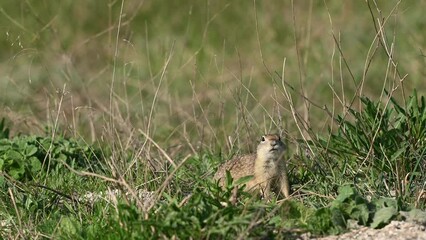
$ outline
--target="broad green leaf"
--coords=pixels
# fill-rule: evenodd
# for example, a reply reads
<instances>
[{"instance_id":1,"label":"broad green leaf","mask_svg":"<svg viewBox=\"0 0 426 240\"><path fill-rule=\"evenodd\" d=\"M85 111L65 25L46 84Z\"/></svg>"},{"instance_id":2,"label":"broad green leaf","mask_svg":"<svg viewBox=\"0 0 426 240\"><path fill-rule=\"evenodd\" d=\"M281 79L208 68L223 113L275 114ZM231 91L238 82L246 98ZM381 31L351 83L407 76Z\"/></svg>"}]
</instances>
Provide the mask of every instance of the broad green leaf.
<instances>
[{"instance_id":1,"label":"broad green leaf","mask_svg":"<svg viewBox=\"0 0 426 240\"><path fill-rule=\"evenodd\" d=\"M396 209L398 208L398 203L396 199L388 198L381 198L374 202L374 204L378 207L376 208L388 207L392 207Z\"/></svg>"},{"instance_id":2,"label":"broad green leaf","mask_svg":"<svg viewBox=\"0 0 426 240\"><path fill-rule=\"evenodd\" d=\"M416 222L421 224L425 224L426 222L426 212L419 209L413 209L408 212L400 211L400 214L405 217L405 220L411 222Z\"/></svg>"},{"instance_id":3,"label":"broad green leaf","mask_svg":"<svg viewBox=\"0 0 426 240\"><path fill-rule=\"evenodd\" d=\"M27 148L28 144L26 140L27 139L22 138L18 138L15 142L19 150L23 150Z\"/></svg>"},{"instance_id":4,"label":"broad green leaf","mask_svg":"<svg viewBox=\"0 0 426 240\"><path fill-rule=\"evenodd\" d=\"M11 143L9 139L0 139L0 152L1 152L11 149Z\"/></svg>"},{"instance_id":5,"label":"broad green leaf","mask_svg":"<svg viewBox=\"0 0 426 240\"><path fill-rule=\"evenodd\" d=\"M7 151L5 155L6 159L8 159L14 161L21 161L23 156L22 155L20 152L14 150L10 150L8 151Z\"/></svg>"},{"instance_id":6,"label":"broad green leaf","mask_svg":"<svg viewBox=\"0 0 426 240\"><path fill-rule=\"evenodd\" d=\"M65 154L61 153L60 152L59 156L56 157L56 159L62 161L66 161L67 160L67 156Z\"/></svg>"},{"instance_id":7,"label":"broad green leaf","mask_svg":"<svg viewBox=\"0 0 426 240\"><path fill-rule=\"evenodd\" d=\"M38 148L32 145L29 145L25 150L25 156L29 157L34 155L38 150Z\"/></svg>"},{"instance_id":8,"label":"broad green leaf","mask_svg":"<svg viewBox=\"0 0 426 240\"><path fill-rule=\"evenodd\" d=\"M334 227L340 229L338 230L342 230L346 228L346 220L344 214L340 210L336 208L332 208L331 211L331 220L333 224Z\"/></svg>"},{"instance_id":9,"label":"broad green leaf","mask_svg":"<svg viewBox=\"0 0 426 240\"><path fill-rule=\"evenodd\" d=\"M9 172L8 172L10 176L17 180L19 180L24 176L25 170L23 166L21 165L15 165L16 167L10 169Z\"/></svg>"},{"instance_id":10,"label":"broad green leaf","mask_svg":"<svg viewBox=\"0 0 426 240\"><path fill-rule=\"evenodd\" d=\"M367 204L358 204L352 211L350 215L351 215L351 218L356 220L363 225L366 225L369 219L369 210Z\"/></svg>"},{"instance_id":11,"label":"broad green leaf","mask_svg":"<svg viewBox=\"0 0 426 240\"><path fill-rule=\"evenodd\" d=\"M374 215L373 222L371 223L371 227L374 228L379 228L385 225L391 221L398 213L397 209L393 207L386 207L379 209Z\"/></svg>"},{"instance_id":12,"label":"broad green leaf","mask_svg":"<svg viewBox=\"0 0 426 240\"><path fill-rule=\"evenodd\" d=\"M335 201L339 202L343 202L347 199L353 197L351 196L355 195L355 190L350 185L347 185L339 187L339 191L338 189L339 194L335 200Z\"/></svg>"},{"instance_id":13,"label":"broad green leaf","mask_svg":"<svg viewBox=\"0 0 426 240\"><path fill-rule=\"evenodd\" d=\"M32 173L37 173L41 170L42 166L40 160L38 158L34 157L30 157L29 159L30 169Z\"/></svg>"}]
</instances>

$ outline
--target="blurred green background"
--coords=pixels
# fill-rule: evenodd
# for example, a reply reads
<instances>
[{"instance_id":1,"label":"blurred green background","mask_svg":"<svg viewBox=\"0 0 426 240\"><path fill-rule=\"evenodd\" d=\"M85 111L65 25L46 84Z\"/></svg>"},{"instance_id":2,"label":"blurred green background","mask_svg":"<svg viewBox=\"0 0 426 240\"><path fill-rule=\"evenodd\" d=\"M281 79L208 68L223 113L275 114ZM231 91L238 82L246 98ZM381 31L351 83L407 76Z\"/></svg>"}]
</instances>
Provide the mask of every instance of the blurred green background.
<instances>
[{"instance_id":1,"label":"blurred green background","mask_svg":"<svg viewBox=\"0 0 426 240\"><path fill-rule=\"evenodd\" d=\"M332 122L323 107L336 114L342 113L356 95L379 99L384 87L388 90L398 86L393 95L402 101L404 92L408 95L414 87L424 94L425 58L422 54L426 37L424 12L426 1L208 1L138 1L64 0L60 1L34 0L4 0L0 5L0 110L0 114L14 123L12 129L14 133L42 133L47 125L58 123L63 134L83 137L95 141L107 135L105 130L112 126L118 134L131 138L139 128L167 147L182 144L193 150L222 146L232 149L235 143L253 143L253 137L269 131L280 132L291 141L301 137L302 132L298 130L280 77L285 63L285 78L294 109L300 118L299 124L319 132L325 131ZM392 51L394 63L390 62L385 50ZM377 37L377 29L386 37Z\"/></svg>"}]
</instances>

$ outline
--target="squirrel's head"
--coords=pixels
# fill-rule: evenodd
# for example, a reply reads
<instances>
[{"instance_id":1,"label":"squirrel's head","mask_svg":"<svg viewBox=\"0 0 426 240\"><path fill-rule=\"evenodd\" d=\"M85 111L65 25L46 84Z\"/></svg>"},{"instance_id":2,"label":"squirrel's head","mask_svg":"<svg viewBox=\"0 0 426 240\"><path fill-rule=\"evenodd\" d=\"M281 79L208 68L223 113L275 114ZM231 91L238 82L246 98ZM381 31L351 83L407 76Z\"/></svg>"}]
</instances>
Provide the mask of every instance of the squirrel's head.
<instances>
[{"instance_id":1,"label":"squirrel's head","mask_svg":"<svg viewBox=\"0 0 426 240\"><path fill-rule=\"evenodd\" d=\"M277 134L267 134L263 136L262 136L259 144L257 148L257 155L259 156L263 156L269 159L270 158L278 159L281 158L286 148L279 135Z\"/></svg>"}]
</instances>

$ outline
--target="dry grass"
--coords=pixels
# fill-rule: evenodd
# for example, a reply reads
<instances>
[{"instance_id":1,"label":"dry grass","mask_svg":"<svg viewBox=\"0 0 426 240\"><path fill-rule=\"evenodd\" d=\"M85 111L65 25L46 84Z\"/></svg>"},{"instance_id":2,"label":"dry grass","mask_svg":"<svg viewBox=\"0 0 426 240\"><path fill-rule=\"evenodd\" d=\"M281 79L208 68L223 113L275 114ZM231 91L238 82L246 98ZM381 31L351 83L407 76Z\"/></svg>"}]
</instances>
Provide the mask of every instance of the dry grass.
<instances>
[{"instance_id":1,"label":"dry grass","mask_svg":"<svg viewBox=\"0 0 426 240\"><path fill-rule=\"evenodd\" d=\"M148 162L152 172L167 172L167 162L175 167L178 156L221 151L227 157L237 150L245 152L255 149L257 136L266 132L278 132L285 136L290 145L294 145L297 139L307 139L332 127L334 115L346 112L347 107L359 104L358 95L383 97L383 89L399 89L393 94L400 98L404 97L403 89L415 86L422 90L416 81L421 75L422 58L417 55L424 38L419 32L407 32L406 24L418 24L412 16L420 14L411 4L398 2L385 4L372 1L367 3L289 2L254 2L242 4L219 2L190 2L186 4L168 4L133 1L103 3L69 2L58 4L34 4L27 1L19 6L5 2L1 17L10 24L4 31L6 35L1 44L8 54L2 68L3 112L14 124L13 133L44 132L44 125L58 126L58 133L78 137L112 146L112 164L114 169L126 172L141 161ZM130 165L117 160L125 157L128 150L135 151ZM17 14L27 10L26 16ZM409 86L402 87L402 80Z\"/></svg>"}]
</instances>

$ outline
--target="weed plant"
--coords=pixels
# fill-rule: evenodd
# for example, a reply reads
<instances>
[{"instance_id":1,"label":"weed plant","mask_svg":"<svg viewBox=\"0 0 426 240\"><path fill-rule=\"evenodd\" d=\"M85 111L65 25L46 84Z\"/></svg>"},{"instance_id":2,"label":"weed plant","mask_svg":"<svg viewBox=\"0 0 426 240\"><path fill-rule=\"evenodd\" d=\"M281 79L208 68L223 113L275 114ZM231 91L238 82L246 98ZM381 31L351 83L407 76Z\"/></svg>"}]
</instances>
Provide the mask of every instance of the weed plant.
<instances>
[{"instance_id":1,"label":"weed plant","mask_svg":"<svg viewBox=\"0 0 426 240\"><path fill-rule=\"evenodd\" d=\"M359 186L364 194L401 198L405 201L418 204L417 200L422 193L422 182L424 178L424 147L425 121L426 117L424 97L418 97L415 91L409 98L405 108L399 105L393 97L389 97L389 104L371 101L367 98L361 98L363 110L359 112L349 108L348 113L353 117L354 121L350 121L344 116L338 116L336 120L339 125L338 131L324 138L320 136L314 141L309 143L318 150L318 162L323 163L320 167L329 176L343 176L347 179L329 179L333 182L347 182Z\"/></svg>"}]
</instances>

